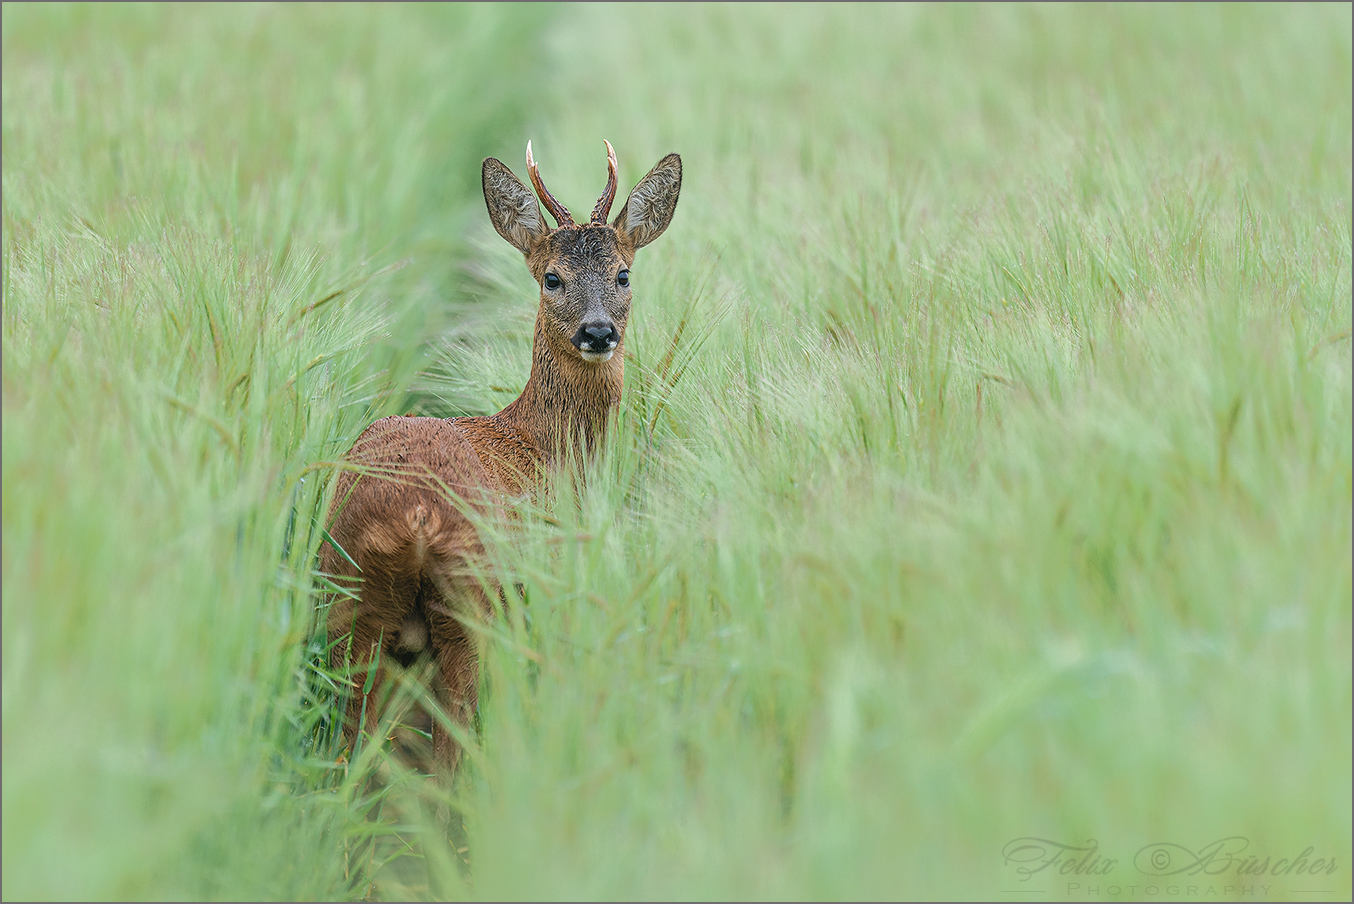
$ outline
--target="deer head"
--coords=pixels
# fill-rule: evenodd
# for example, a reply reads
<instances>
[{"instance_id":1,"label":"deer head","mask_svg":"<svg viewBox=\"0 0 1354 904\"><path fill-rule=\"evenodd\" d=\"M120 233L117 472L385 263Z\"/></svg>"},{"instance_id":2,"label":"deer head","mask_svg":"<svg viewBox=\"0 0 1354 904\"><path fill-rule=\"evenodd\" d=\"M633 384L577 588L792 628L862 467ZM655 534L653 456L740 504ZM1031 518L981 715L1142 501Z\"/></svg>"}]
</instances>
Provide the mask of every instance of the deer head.
<instances>
[{"instance_id":1,"label":"deer head","mask_svg":"<svg viewBox=\"0 0 1354 904\"><path fill-rule=\"evenodd\" d=\"M672 219L681 186L681 162L678 154L668 154L636 185L618 215L609 225L606 219L616 194L617 168L614 151L608 141L608 184L586 224L576 224L568 210L553 197L542 181L528 142L526 156L528 174L537 194L558 225L549 229L535 195L499 160L487 157L482 166L483 189L489 216L497 232L524 255L528 267L541 288L538 331L556 357L566 356L591 364L608 361L621 346L631 303L630 270L636 251L661 235Z\"/></svg>"}]
</instances>

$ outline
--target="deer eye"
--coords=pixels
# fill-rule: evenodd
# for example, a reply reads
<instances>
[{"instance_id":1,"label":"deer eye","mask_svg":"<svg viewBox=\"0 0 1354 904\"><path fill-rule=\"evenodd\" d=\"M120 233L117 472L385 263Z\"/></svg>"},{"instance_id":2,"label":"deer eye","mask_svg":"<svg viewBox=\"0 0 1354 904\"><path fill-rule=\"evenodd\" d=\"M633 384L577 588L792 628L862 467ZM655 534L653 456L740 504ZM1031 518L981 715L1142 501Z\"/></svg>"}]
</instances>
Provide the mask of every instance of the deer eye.
<instances>
[{"instance_id":1,"label":"deer eye","mask_svg":"<svg viewBox=\"0 0 1354 904\"><path fill-rule=\"evenodd\" d=\"M547 273L544 278L544 283L546 289L553 290L558 289L562 283L558 276L553 273Z\"/></svg>"},{"instance_id":2,"label":"deer eye","mask_svg":"<svg viewBox=\"0 0 1354 904\"><path fill-rule=\"evenodd\" d=\"M629 274L628 270L621 270L617 276L617 281L620 286L625 287L629 287Z\"/></svg>"}]
</instances>

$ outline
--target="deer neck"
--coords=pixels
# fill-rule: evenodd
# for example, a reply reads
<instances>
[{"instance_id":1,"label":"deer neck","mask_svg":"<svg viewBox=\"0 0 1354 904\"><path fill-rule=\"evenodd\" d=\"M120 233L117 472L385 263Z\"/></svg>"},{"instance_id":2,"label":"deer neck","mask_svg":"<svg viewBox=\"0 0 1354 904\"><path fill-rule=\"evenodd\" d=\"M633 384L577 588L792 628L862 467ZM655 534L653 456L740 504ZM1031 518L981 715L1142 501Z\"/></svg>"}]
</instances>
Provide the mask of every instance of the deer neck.
<instances>
[{"instance_id":1,"label":"deer neck","mask_svg":"<svg viewBox=\"0 0 1354 904\"><path fill-rule=\"evenodd\" d=\"M537 449L543 465L554 467L569 453L584 458L591 456L603 440L620 401L623 382L623 342L608 361L593 363L582 361L566 340L555 336L543 323L543 314L538 314L533 345L532 365L529 379L521 395L501 412L499 418L514 428Z\"/></svg>"}]
</instances>

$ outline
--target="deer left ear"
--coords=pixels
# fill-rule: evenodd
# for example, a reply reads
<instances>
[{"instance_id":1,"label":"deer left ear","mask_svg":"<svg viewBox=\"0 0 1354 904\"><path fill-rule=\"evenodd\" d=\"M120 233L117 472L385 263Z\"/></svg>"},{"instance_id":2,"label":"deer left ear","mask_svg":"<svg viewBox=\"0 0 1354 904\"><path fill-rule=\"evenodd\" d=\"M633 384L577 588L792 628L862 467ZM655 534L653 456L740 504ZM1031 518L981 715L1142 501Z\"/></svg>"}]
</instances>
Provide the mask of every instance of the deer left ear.
<instances>
[{"instance_id":1,"label":"deer left ear","mask_svg":"<svg viewBox=\"0 0 1354 904\"><path fill-rule=\"evenodd\" d=\"M666 156L635 186L623 207L612 223L623 241L637 249L650 243L660 236L670 223L674 213L681 187L682 167L679 155L674 153Z\"/></svg>"}]
</instances>

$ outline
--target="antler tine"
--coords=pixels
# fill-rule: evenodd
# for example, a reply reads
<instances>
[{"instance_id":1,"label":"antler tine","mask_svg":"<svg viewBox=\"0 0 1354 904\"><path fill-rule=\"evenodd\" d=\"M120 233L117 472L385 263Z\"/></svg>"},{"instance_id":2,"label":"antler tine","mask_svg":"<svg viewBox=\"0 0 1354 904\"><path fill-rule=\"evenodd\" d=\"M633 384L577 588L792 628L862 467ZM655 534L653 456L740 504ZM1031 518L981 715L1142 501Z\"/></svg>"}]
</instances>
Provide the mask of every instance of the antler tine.
<instances>
[{"instance_id":1,"label":"antler tine","mask_svg":"<svg viewBox=\"0 0 1354 904\"><path fill-rule=\"evenodd\" d=\"M603 139L607 149L608 161L608 179L606 187L591 215L590 223L605 223L616 194L617 184L617 163L614 151L608 140Z\"/></svg>"},{"instance_id":2,"label":"antler tine","mask_svg":"<svg viewBox=\"0 0 1354 904\"><path fill-rule=\"evenodd\" d=\"M541 201L560 227L575 225L572 217L568 209L558 202L544 185L531 152L531 143L529 139L526 151L526 162L529 176L537 194Z\"/></svg>"}]
</instances>

